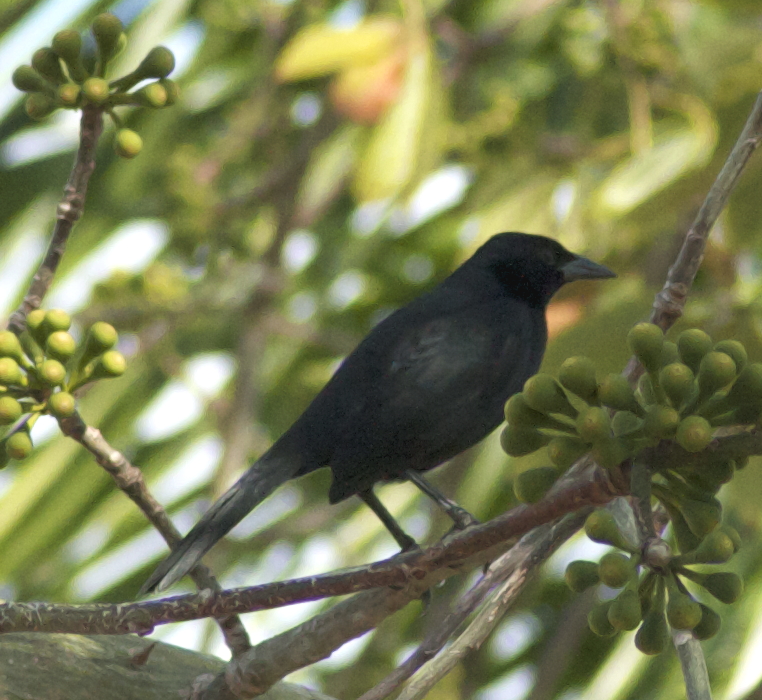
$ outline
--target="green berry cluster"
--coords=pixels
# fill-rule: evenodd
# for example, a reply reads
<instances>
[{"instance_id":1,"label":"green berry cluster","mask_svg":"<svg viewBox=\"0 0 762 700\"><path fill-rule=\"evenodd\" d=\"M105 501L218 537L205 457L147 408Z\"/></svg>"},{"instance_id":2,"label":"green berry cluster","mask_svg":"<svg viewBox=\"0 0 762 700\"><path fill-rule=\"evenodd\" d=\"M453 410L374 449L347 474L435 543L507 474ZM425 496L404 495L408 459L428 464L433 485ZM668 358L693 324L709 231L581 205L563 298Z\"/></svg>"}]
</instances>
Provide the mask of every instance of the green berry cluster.
<instances>
[{"instance_id":1,"label":"green berry cluster","mask_svg":"<svg viewBox=\"0 0 762 700\"><path fill-rule=\"evenodd\" d=\"M58 418L68 418L75 413L76 406L73 392L86 383L97 379L121 376L125 369L125 359L114 347L118 339L115 329L106 322L95 323L89 330L84 341L79 346L70 332L71 318L66 312L54 309L46 311L39 309L28 313L26 330L18 337L10 331L0 331L0 426L6 426L6 434L0 441L0 467L5 467L10 459L22 459L28 456L32 449L29 431L39 415L46 413Z\"/></svg>"},{"instance_id":2,"label":"green berry cluster","mask_svg":"<svg viewBox=\"0 0 762 700\"><path fill-rule=\"evenodd\" d=\"M526 471L517 478L514 488L519 499L526 502L538 500L552 484L556 476L588 452L602 467L611 468L664 439L674 439L688 452L701 452L709 443L717 426L758 424L762 413L762 363L749 363L744 346L739 341L727 340L714 344L707 334L697 328L683 332L676 343L666 340L660 328L647 322L635 326L628 335L629 346L646 370L634 390L622 375L610 374L598 383L593 362L585 357L572 357L562 364L558 380L548 374L539 374L527 380L522 392L511 397L505 408L507 424L501 438L504 451L513 456L523 456L546 446L553 466ZM731 478L736 464L726 461L701 470L681 469L667 475L671 481L664 489L696 487L703 492L714 491Z\"/></svg>"},{"instance_id":3,"label":"green berry cluster","mask_svg":"<svg viewBox=\"0 0 762 700\"><path fill-rule=\"evenodd\" d=\"M105 78L108 63L124 49L127 40L120 20L109 12L97 15L91 26L97 49L94 66L89 66L82 56L82 38L76 30L62 30L55 35L51 46L38 49L33 55L31 65L21 65L13 72L13 83L17 89L29 93L25 106L27 114L33 119L41 120L59 108L78 109L85 105L96 105L108 113L120 128L120 121L113 110L115 106L126 105L160 108L173 105L179 96L177 85L166 77L174 70L175 60L171 50L161 46L153 48L134 71L120 78L108 82ZM129 129L119 128L115 142L115 150L121 157L132 158L142 150L142 140L137 133ZM129 91L144 80L154 80L137 90Z\"/></svg>"},{"instance_id":4,"label":"green berry cluster","mask_svg":"<svg viewBox=\"0 0 762 700\"><path fill-rule=\"evenodd\" d=\"M637 630L635 641L637 648L645 654L658 654L665 648L669 639L668 625L674 629L691 630L698 640L709 639L719 631L721 620L719 615L709 607L695 600L686 587L684 579L699 585L719 601L730 604L737 600L743 589L742 579L733 572L722 571L709 573L694 571L689 565L726 563L740 547L740 537L735 529L727 525L717 525L699 540L695 548L675 556L665 541L656 539L659 556L650 558L626 539L609 511L602 509L591 513L585 524L586 534L594 541L611 545L620 550L606 553L597 564L587 561L574 561L568 565L565 576L568 586L577 593L599 583L621 591L615 598L597 603L588 615L589 628L598 636L609 637L620 631Z\"/></svg>"}]
</instances>

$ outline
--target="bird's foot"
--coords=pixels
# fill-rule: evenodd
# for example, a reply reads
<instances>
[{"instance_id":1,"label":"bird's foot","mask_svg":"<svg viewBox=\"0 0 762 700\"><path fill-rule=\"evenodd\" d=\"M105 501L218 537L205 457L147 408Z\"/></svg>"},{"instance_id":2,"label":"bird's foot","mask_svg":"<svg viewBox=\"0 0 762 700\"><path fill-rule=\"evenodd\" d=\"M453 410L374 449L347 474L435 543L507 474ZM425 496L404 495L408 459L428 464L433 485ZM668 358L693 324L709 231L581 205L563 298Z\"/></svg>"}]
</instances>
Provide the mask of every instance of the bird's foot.
<instances>
[{"instance_id":1,"label":"bird's foot","mask_svg":"<svg viewBox=\"0 0 762 700\"><path fill-rule=\"evenodd\" d=\"M449 514L454 523L454 529L463 530L474 525L480 524L479 520L466 510L458 506L451 509Z\"/></svg>"}]
</instances>

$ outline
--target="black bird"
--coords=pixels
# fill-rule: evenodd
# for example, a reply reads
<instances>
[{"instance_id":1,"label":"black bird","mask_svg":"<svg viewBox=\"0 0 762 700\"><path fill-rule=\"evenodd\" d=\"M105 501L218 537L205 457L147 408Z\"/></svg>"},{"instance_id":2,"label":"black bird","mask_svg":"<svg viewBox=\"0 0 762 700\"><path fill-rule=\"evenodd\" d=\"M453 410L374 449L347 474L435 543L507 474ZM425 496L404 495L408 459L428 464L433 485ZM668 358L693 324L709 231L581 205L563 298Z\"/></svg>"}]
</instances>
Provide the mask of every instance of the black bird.
<instances>
[{"instance_id":1,"label":"black bird","mask_svg":"<svg viewBox=\"0 0 762 700\"><path fill-rule=\"evenodd\" d=\"M328 495L331 504L357 494L374 510L403 549L414 544L379 501L372 490L375 482L409 479L441 504L460 527L472 521L466 512L434 490L419 473L439 465L483 439L502 422L504 404L539 367L548 338L544 311L553 294L568 281L616 276L607 268L568 251L553 239L518 233L501 233L491 238L440 284L377 324L343 363L306 410L260 459L219 499L146 581L140 593L165 589L189 571L209 549L281 483L329 465L334 478Z\"/></svg>"}]
</instances>

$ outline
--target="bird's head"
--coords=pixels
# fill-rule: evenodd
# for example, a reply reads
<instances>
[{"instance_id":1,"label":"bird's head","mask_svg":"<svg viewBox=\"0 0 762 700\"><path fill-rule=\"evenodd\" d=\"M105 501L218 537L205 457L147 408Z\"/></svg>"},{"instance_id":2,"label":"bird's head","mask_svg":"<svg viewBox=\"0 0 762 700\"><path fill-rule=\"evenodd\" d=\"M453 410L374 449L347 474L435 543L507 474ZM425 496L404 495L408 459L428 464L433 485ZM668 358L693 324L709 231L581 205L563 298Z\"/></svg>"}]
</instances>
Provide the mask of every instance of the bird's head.
<instances>
[{"instance_id":1,"label":"bird's head","mask_svg":"<svg viewBox=\"0 0 762 700\"><path fill-rule=\"evenodd\" d=\"M512 232L496 234L480 247L467 263L489 270L510 294L518 296L534 306L544 307L556 291L567 282L584 279L609 278L617 276L610 269L587 258L570 252L555 240L543 236Z\"/></svg>"}]
</instances>

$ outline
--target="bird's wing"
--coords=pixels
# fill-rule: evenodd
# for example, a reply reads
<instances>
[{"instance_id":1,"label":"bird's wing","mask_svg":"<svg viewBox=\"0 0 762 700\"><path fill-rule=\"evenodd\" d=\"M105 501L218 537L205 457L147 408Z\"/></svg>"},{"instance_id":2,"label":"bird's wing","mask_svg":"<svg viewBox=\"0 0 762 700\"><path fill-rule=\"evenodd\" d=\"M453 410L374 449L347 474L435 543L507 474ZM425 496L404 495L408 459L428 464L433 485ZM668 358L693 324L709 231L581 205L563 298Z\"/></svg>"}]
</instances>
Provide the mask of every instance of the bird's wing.
<instances>
[{"instance_id":1,"label":"bird's wing","mask_svg":"<svg viewBox=\"0 0 762 700\"><path fill-rule=\"evenodd\" d=\"M354 403L344 406L342 426L330 463L334 473L333 501L357 491L364 482L401 476L407 469L428 469L448 459L482 439L502 421L502 404L535 371L544 346L544 320L533 319L514 309L509 311L517 314L508 325L494 314L509 312L493 305L486 308L475 307L456 313L399 325L404 329L387 348L380 348L374 363L359 363L366 373L356 385L362 387L362 396L355 395ZM352 367L347 367L347 378L354 374ZM538 338L538 325L542 328L543 337Z\"/></svg>"}]
</instances>

